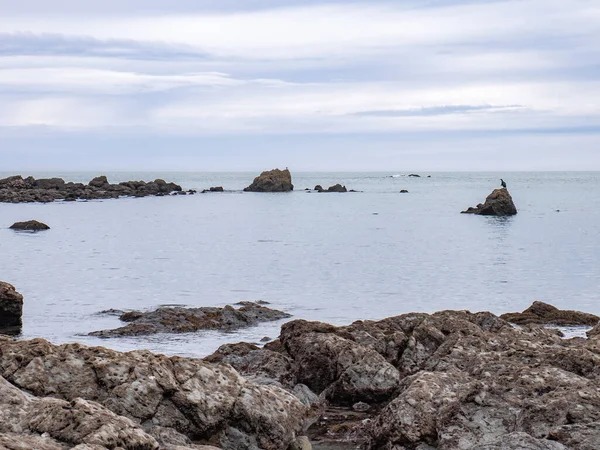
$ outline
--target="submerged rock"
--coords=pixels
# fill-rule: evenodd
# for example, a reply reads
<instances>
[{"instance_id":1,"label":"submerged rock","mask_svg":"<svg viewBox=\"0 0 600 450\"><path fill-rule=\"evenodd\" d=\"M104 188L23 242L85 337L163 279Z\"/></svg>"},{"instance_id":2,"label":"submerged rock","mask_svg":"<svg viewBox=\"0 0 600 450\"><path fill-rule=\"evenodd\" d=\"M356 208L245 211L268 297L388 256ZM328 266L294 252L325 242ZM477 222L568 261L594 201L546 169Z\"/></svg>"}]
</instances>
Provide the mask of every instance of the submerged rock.
<instances>
[{"instance_id":1,"label":"submerged rock","mask_svg":"<svg viewBox=\"0 0 600 450\"><path fill-rule=\"evenodd\" d=\"M38 231L47 230L51 228L49 226L41 222L34 220L22 222L17 222L11 225L10 229L21 231Z\"/></svg>"},{"instance_id":2,"label":"submerged rock","mask_svg":"<svg viewBox=\"0 0 600 450\"><path fill-rule=\"evenodd\" d=\"M160 178L150 182L138 181L131 181L114 184L110 184L106 176L95 177L88 184L67 182L60 178L42 179L35 180L32 176L24 179L20 176L13 176L0 180L0 202L20 203L25 202L52 202L56 200L74 201L79 200L118 198L123 196L142 197L154 195L161 196L176 192L182 192L182 187L174 183L168 183Z\"/></svg>"},{"instance_id":3,"label":"submerged rock","mask_svg":"<svg viewBox=\"0 0 600 450\"><path fill-rule=\"evenodd\" d=\"M288 169L282 170L274 169L270 171L265 171L255 178L252 184L244 189L244 191L251 192L285 192L292 191L294 187L293 187L291 174Z\"/></svg>"},{"instance_id":4,"label":"submerged rock","mask_svg":"<svg viewBox=\"0 0 600 450\"><path fill-rule=\"evenodd\" d=\"M501 216L517 215L517 210L511 196L506 188L502 188L498 189L495 189L486 199L484 204L478 204L477 207L470 207L461 213L482 215Z\"/></svg>"},{"instance_id":5,"label":"submerged rock","mask_svg":"<svg viewBox=\"0 0 600 450\"><path fill-rule=\"evenodd\" d=\"M15 287L10 284L0 281L0 334L12 334L20 332L22 324L23 296L16 291Z\"/></svg>"},{"instance_id":6,"label":"submerged rock","mask_svg":"<svg viewBox=\"0 0 600 450\"><path fill-rule=\"evenodd\" d=\"M570 326L575 325L592 326L597 325L600 321L600 317L592 314L568 310L561 310L544 302L536 301L528 308L520 313L507 313L500 316L503 320L520 325L531 324L546 324L562 326Z\"/></svg>"},{"instance_id":7,"label":"submerged rock","mask_svg":"<svg viewBox=\"0 0 600 450\"><path fill-rule=\"evenodd\" d=\"M288 392L275 386L260 386L246 380L228 365L210 363L196 359L155 355L147 351L118 352L100 347L89 347L77 344L55 345L41 339L22 342L0 336L0 440L3 433L40 440L45 439L44 444L68 444L68 448L85 443L95 450L120 448L132 450L185 449L201 449L206 447L192 445L192 441L216 446L226 450L286 450L302 433L309 409Z\"/></svg>"},{"instance_id":8,"label":"submerged rock","mask_svg":"<svg viewBox=\"0 0 600 450\"><path fill-rule=\"evenodd\" d=\"M116 329L92 332L88 335L107 338L109 337L145 335L159 333L183 333L201 330L231 330L254 325L260 322L271 321L292 317L286 313L265 307L253 302L248 302L243 306L236 309L229 305L222 308L214 307L187 308L179 307L162 307L150 312L131 311L120 316L121 320L130 324Z\"/></svg>"}]
</instances>

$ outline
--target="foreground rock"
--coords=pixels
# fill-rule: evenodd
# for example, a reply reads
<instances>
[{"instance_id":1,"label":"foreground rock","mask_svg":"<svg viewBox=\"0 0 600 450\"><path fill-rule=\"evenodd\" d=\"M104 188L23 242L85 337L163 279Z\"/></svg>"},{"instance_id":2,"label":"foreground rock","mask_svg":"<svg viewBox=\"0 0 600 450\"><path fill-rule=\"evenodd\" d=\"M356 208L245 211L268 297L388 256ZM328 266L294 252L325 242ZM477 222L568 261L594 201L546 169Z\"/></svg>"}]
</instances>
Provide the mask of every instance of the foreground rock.
<instances>
[{"instance_id":1,"label":"foreground rock","mask_svg":"<svg viewBox=\"0 0 600 450\"><path fill-rule=\"evenodd\" d=\"M178 307L165 307L149 312L142 312L134 311L125 313L120 316L121 320L130 324L113 330L105 330L88 333L93 336L104 337L133 336L160 333L183 333L201 330L219 330L228 331L254 325L260 322L271 321L292 317L286 313L265 307L253 302L245 302L238 310L228 305L223 308L213 307L188 308Z\"/></svg>"},{"instance_id":2,"label":"foreground rock","mask_svg":"<svg viewBox=\"0 0 600 450\"><path fill-rule=\"evenodd\" d=\"M470 207L466 210L461 212L463 213L494 216L508 216L517 214L517 210L511 196L506 188L502 188L498 189L495 189L486 199L484 204L479 204L475 207Z\"/></svg>"},{"instance_id":3,"label":"foreground rock","mask_svg":"<svg viewBox=\"0 0 600 450\"><path fill-rule=\"evenodd\" d=\"M507 313L500 316L503 320L520 325L531 324L543 324L563 326L596 326L600 321L600 317L592 314L568 310L561 310L553 306L536 300L529 308L520 313Z\"/></svg>"},{"instance_id":4,"label":"foreground rock","mask_svg":"<svg viewBox=\"0 0 600 450\"><path fill-rule=\"evenodd\" d=\"M0 281L0 334L14 334L20 332L22 322L23 296L10 284Z\"/></svg>"},{"instance_id":5,"label":"foreground rock","mask_svg":"<svg viewBox=\"0 0 600 450\"><path fill-rule=\"evenodd\" d=\"M25 202L52 202L56 200L74 201L80 199L86 200L97 199L118 198L124 196L142 197L149 196L161 196L173 193L183 193L181 186L174 183L168 183L160 178L150 182L140 181L132 181L115 184L110 184L105 176L96 177L87 184L67 182L60 178L42 179L36 179L29 177L24 179L19 175L0 180L0 202L20 203Z\"/></svg>"},{"instance_id":6,"label":"foreground rock","mask_svg":"<svg viewBox=\"0 0 600 450\"><path fill-rule=\"evenodd\" d=\"M285 450L302 435L308 408L289 393L275 386L260 386L247 381L228 365L214 364L194 359L156 355L146 351L122 353L99 347L93 348L75 344L56 346L44 340L19 341L0 337L0 442L31 442L32 447L15 447L20 448L61 449L86 444L81 450L116 449L141 450L203 448L200 444L211 445L227 450Z\"/></svg>"},{"instance_id":7,"label":"foreground rock","mask_svg":"<svg viewBox=\"0 0 600 450\"><path fill-rule=\"evenodd\" d=\"M500 450L573 449L588 450L600 448L600 338L563 340L558 331L528 324L519 329L489 312L443 311L434 314L412 313L377 321L359 321L342 328L318 322L297 320L283 324L280 337L263 348L239 344L223 347L209 358L228 362L256 382L280 385L293 392L297 386L304 386L320 400L327 402L327 411L308 432L315 441L335 439L372 450Z\"/></svg>"},{"instance_id":8,"label":"foreground rock","mask_svg":"<svg viewBox=\"0 0 600 450\"><path fill-rule=\"evenodd\" d=\"M255 178L252 184L244 189L244 191L251 192L285 192L292 191L294 187L292 183L291 172L287 169L284 170L274 169L270 171L265 171Z\"/></svg>"},{"instance_id":9,"label":"foreground rock","mask_svg":"<svg viewBox=\"0 0 600 450\"><path fill-rule=\"evenodd\" d=\"M38 231L47 230L51 228L49 226L41 222L34 220L22 222L17 222L11 225L10 229L21 231Z\"/></svg>"}]
</instances>

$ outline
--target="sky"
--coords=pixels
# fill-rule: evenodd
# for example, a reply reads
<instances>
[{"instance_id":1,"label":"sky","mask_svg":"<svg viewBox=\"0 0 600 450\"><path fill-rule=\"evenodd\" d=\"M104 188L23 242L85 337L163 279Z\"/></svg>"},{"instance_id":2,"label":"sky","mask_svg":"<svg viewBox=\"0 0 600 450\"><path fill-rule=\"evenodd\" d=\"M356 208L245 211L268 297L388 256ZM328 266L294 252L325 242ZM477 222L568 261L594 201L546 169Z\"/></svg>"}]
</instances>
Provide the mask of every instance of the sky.
<instances>
[{"instance_id":1,"label":"sky","mask_svg":"<svg viewBox=\"0 0 600 450\"><path fill-rule=\"evenodd\" d=\"M600 0L387 0L380 1L172 0L1 0L0 5L0 170L255 170L287 166L294 170L408 170L600 170Z\"/></svg>"}]
</instances>

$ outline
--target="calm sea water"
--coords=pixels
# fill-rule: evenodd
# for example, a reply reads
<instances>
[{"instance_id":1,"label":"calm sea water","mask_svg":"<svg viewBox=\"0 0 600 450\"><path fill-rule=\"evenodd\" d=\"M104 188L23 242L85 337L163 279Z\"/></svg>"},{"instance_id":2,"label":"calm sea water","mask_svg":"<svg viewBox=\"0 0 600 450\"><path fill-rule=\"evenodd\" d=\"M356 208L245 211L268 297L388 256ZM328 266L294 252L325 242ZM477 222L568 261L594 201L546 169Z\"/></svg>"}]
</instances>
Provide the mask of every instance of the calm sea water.
<instances>
[{"instance_id":1,"label":"calm sea water","mask_svg":"<svg viewBox=\"0 0 600 450\"><path fill-rule=\"evenodd\" d=\"M600 313L600 173L433 173L410 179L406 173L381 173L294 173L295 192L287 194L240 193L256 173L107 173L111 181L163 178L197 190L220 184L233 192L187 196L44 204L0 204L0 279L14 284L25 297L23 338L43 337L57 343L76 341L123 350L143 348L162 353L201 356L213 352L222 342L257 341L264 336L277 337L281 321L231 333L211 332L104 340L85 336L90 331L120 326L119 318L97 315L102 309L152 309L162 305L219 306L245 300L265 300L297 317L343 325L358 319L377 319L412 311L432 312L444 309L488 310L497 313L522 310L535 300L543 300L559 307ZM520 213L512 218L497 218L462 215L458 212L482 201L499 183L500 176L505 179ZM35 234L14 232L8 228L14 221L37 219L50 225L52 230ZM301 191L316 184L328 186L338 182L363 193L319 194ZM72 181L89 181L96 173L33 173L34 177L59 176Z\"/></svg>"}]
</instances>

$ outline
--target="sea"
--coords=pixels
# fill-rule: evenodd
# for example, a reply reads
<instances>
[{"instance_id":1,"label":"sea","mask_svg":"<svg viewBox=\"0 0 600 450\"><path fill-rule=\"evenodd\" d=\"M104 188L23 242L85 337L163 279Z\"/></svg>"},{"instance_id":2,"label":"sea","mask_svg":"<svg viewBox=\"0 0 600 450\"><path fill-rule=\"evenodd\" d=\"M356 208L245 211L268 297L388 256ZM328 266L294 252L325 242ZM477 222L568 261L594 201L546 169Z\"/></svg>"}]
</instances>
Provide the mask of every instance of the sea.
<instances>
[{"instance_id":1,"label":"sea","mask_svg":"<svg viewBox=\"0 0 600 450\"><path fill-rule=\"evenodd\" d=\"M450 309L503 313L523 310L537 299L562 308L600 314L600 172L544 172L463 173L419 172L420 177L409 177L410 172L391 171L379 173L293 173L294 192L269 194L241 192L257 173L105 172L111 182L164 179L198 191L214 186L223 186L226 192L183 196L132 198L40 204L0 204L0 280L12 283L25 298L22 339L41 337L55 343L77 342L122 350L145 349L164 354L203 357L229 342L258 342L264 337L277 338L282 320L232 332L207 331L107 339L88 336L88 332L122 326L117 316L98 314L104 310L151 310L164 305L221 306L242 301L266 301L296 318L342 325L358 320L374 320L415 311L430 313ZM463 209L480 203L500 182L503 177L519 211L514 217L488 217L460 214ZM10 224L32 218L49 224L51 230L35 233L10 231ZM73 182L86 182L101 173L21 173L39 178L57 176ZM319 193L303 190L319 184L325 187L339 183L359 193Z\"/></svg>"}]
</instances>

